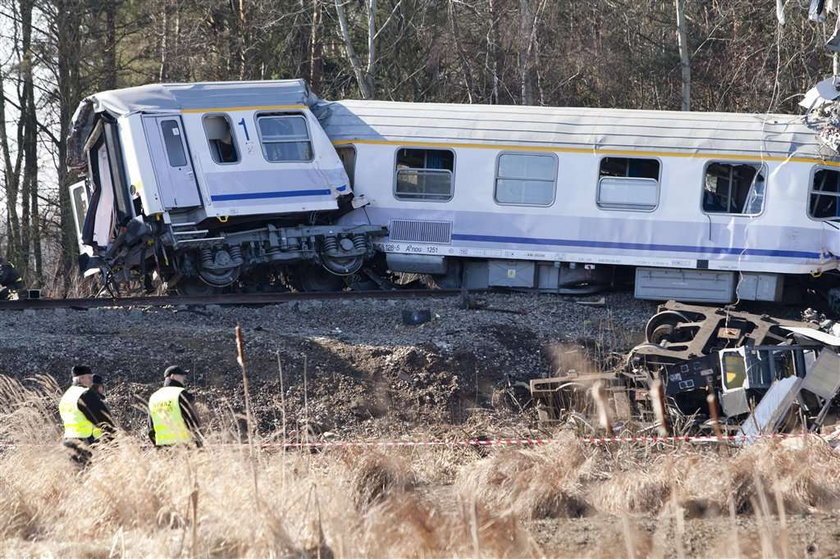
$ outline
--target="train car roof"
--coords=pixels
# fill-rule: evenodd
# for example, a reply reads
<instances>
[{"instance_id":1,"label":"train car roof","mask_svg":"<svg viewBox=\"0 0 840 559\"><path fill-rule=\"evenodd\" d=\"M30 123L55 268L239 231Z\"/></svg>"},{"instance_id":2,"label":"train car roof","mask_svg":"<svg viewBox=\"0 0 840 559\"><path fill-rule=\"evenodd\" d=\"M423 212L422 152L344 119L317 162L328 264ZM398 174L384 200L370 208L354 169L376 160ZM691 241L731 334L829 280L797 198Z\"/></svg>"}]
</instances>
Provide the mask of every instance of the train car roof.
<instances>
[{"instance_id":1,"label":"train car roof","mask_svg":"<svg viewBox=\"0 0 840 559\"><path fill-rule=\"evenodd\" d=\"M91 103L94 112L106 111L115 116L122 116L138 112L192 111L252 108L259 107L308 106L318 99L311 93L305 80L292 80L245 81L239 82L215 82L152 84L102 92L90 96L84 101Z\"/></svg>"},{"instance_id":2,"label":"train car roof","mask_svg":"<svg viewBox=\"0 0 840 559\"><path fill-rule=\"evenodd\" d=\"M447 147L486 147L554 151L620 153L624 150L635 154L703 156L707 154L742 159L794 156L817 159L836 157L835 153L821 145L814 129L809 127L801 115L664 111L589 108L557 108L529 106L439 104L349 100L319 104L315 111L334 143L375 143Z\"/></svg>"}]
</instances>

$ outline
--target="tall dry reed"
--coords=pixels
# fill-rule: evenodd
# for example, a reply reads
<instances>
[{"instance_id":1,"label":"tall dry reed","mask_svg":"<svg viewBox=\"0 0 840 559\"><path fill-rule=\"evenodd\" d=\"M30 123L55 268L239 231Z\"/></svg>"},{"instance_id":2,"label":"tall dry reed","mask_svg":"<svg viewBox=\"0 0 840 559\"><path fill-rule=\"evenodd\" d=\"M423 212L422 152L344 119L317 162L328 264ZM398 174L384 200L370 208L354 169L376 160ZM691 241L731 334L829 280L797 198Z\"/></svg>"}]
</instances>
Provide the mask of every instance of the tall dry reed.
<instances>
[{"instance_id":1,"label":"tall dry reed","mask_svg":"<svg viewBox=\"0 0 840 559\"><path fill-rule=\"evenodd\" d=\"M122 433L113 443L96 449L89 465L82 470L72 463L59 444L56 410L59 389L49 377L19 381L0 377L0 444L0 461L0 556L35 555L102 557L166 556L181 557L344 557L377 556L421 557L466 556L494 557L542 555L529 530L538 519L559 519L606 514L655 519L671 540L683 541L686 518L749 513L768 526L758 542L770 555L788 548L781 525L785 514L840 510L840 457L819 439L795 446L774 442L760 443L722 455L713 449L679 445L663 448L587 444L568 433L559 435L554 443L534 448L489 450L484 456L469 449L363 449L309 453L265 449L257 443L253 454L224 434L210 435L207 448L155 450L139 437ZM660 549L665 535L643 535L629 520L625 529L616 531L615 551L640 555ZM227 411L213 422L222 426L235 421ZM735 527L725 545L740 546Z\"/></svg>"}]
</instances>

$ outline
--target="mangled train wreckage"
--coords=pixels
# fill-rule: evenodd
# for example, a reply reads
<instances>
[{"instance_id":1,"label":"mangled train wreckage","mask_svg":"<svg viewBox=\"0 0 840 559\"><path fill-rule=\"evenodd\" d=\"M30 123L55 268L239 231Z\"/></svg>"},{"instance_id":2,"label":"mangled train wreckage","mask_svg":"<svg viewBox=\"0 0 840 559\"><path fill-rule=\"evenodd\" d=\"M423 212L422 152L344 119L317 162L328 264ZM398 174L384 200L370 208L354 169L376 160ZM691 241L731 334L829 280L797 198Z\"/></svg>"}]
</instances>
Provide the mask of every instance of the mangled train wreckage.
<instances>
[{"instance_id":1,"label":"mangled train wreckage","mask_svg":"<svg viewBox=\"0 0 840 559\"><path fill-rule=\"evenodd\" d=\"M664 383L666 399L677 413L702 419L711 416L708 397L712 393L721 417L734 420L742 419L750 414L776 384L789 378L806 381L800 401L806 424L821 424L832 402L840 389L840 337L820 330L814 323L779 319L728 308L711 308L669 301L647 322L644 341L628 353L626 365L619 375L637 395L645 394L652 381L658 379Z\"/></svg>"},{"instance_id":2,"label":"mangled train wreckage","mask_svg":"<svg viewBox=\"0 0 840 559\"><path fill-rule=\"evenodd\" d=\"M659 402L684 429L711 433L717 428L750 436L802 428L817 432L828 421L836 424L840 419L840 323L829 320L801 322L754 314L727 307L720 308L691 305L670 301L661 306L647 324L644 341L630 351L624 364L608 372L582 373L570 370L558 376L530 379L530 402L534 405L541 423L565 423L576 414L594 411L593 399L589 392L595 382L602 386L605 404L618 419L640 419L645 422L658 421L655 410ZM655 384L661 382L661 394Z\"/></svg>"},{"instance_id":3,"label":"mangled train wreckage","mask_svg":"<svg viewBox=\"0 0 840 559\"><path fill-rule=\"evenodd\" d=\"M781 300L787 283L807 283L837 295L840 259L840 157L828 144L820 116L830 101L803 116L353 101L326 102L313 95L302 80L149 85L94 94L83 101L74 118L71 150L85 180L71 187L85 272L102 272L109 284L151 275L183 292L292 286L301 289L341 289L352 274L402 272L429 274L442 286L503 287L559 292L592 290L615 281L616 271L634 271L636 297L722 303L734 300Z\"/></svg>"}]
</instances>

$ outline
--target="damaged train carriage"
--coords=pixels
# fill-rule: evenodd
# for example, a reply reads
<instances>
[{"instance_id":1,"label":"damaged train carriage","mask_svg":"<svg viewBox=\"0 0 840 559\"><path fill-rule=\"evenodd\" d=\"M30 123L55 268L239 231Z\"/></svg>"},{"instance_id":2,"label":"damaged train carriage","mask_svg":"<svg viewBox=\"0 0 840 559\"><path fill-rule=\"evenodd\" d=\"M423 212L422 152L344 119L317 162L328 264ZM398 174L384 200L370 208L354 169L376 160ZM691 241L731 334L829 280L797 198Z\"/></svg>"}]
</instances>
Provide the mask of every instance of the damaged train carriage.
<instances>
[{"instance_id":1,"label":"damaged train carriage","mask_svg":"<svg viewBox=\"0 0 840 559\"><path fill-rule=\"evenodd\" d=\"M634 274L637 298L723 303L735 300L781 300L786 287L810 286L826 293L840 285L840 163L836 151L822 144L817 128L801 115L708 113L522 106L490 106L374 101L342 101L319 104L315 109L324 129L345 159L356 162L348 166L355 189L372 202L364 211L344 214L339 223L382 223L390 232L379 244L391 270L437 275L439 284L472 288L498 287L579 293L612 284L616 275ZM837 309L840 313L840 290L836 290Z\"/></svg>"},{"instance_id":2,"label":"damaged train carriage","mask_svg":"<svg viewBox=\"0 0 840 559\"><path fill-rule=\"evenodd\" d=\"M86 179L72 186L72 198L81 249L80 266L84 274L101 272L106 286L112 289L133 278L143 277L149 289L152 274L181 293L211 293L234 283L263 290L289 285L304 290L338 289L373 253L373 238L384 233L383 228L364 224L334 226L335 217L364 203L361 197L354 197L341 160L309 108L316 100L302 80L149 85L99 93L86 98L75 113L70 144L71 161Z\"/></svg>"}]
</instances>

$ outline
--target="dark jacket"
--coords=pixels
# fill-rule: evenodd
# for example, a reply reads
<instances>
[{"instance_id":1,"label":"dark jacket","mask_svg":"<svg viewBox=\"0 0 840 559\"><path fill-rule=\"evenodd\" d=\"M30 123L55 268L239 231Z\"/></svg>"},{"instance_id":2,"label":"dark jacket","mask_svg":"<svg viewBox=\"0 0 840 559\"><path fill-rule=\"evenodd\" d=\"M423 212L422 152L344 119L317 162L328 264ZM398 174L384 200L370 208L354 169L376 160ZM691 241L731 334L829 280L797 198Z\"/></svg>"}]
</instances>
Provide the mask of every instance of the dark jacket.
<instances>
[{"instance_id":1,"label":"dark jacket","mask_svg":"<svg viewBox=\"0 0 840 559\"><path fill-rule=\"evenodd\" d=\"M23 285L21 277L13 265L7 262L0 262L0 286L6 286L15 289L22 288Z\"/></svg>"},{"instance_id":2,"label":"dark jacket","mask_svg":"<svg viewBox=\"0 0 840 559\"><path fill-rule=\"evenodd\" d=\"M17 270L10 264L4 261L0 261L0 300L3 300L7 299L12 291L19 291L24 289L24 284Z\"/></svg>"},{"instance_id":3,"label":"dark jacket","mask_svg":"<svg viewBox=\"0 0 840 559\"><path fill-rule=\"evenodd\" d=\"M198 415L193 406L194 400L194 396L186 390L182 390L179 399L179 405L181 412L183 418L194 439L196 446L202 447L202 437ZM148 435L152 443L156 444L154 425L150 414L148 417ZM166 379L164 383L165 387L169 386L184 388L183 384L171 379Z\"/></svg>"}]
</instances>

